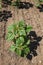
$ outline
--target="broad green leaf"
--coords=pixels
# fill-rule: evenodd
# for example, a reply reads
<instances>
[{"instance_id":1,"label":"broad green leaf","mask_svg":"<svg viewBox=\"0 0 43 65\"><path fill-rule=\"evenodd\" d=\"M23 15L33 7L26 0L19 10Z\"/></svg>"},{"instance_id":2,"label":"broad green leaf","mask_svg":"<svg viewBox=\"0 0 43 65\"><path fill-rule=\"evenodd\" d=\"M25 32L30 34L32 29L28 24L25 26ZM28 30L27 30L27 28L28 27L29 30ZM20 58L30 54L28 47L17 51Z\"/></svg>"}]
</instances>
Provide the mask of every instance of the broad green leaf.
<instances>
[{"instance_id":1,"label":"broad green leaf","mask_svg":"<svg viewBox=\"0 0 43 65\"><path fill-rule=\"evenodd\" d=\"M12 46L8 49L13 52L14 52L16 48L16 46L14 45L10 45Z\"/></svg>"},{"instance_id":2,"label":"broad green leaf","mask_svg":"<svg viewBox=\"0 0 43 65\"><path fill-rule=\"evenodd\" d=\"M24 49L25 54L27 54L31 51L30 50L28 47Z\"/></svg>"},{"instance_id":3,"label":"broad green leaf","mask_svg":"<svg viewBox=\"0 0 43 65\"><path fill-rule=\"evenodd\" d=\"M6 38L9 42L10 41L14 39L14 34L12 32L8 32L6 36Z\"/></svg>"},{"instance_id":4,"label":"broad green leaf","mask_svg":"<svg viewBox=\"0 0 43 65\"><path fill-rule=\"evenodd\" d=\"M24 38L23 37L19 37L16 41L16 45L19 46L23 44L24 42Z\"/></svg>"},{"instance_id":5,"label":"broad green leaf","mask_svg":"<svg viewBox=\"0 0 43 65\"><path fill-rule=\"evenodd\" d=\"M22 47L23 49L27 47L27 45L23 45Z\"/></svg>"},{"instance_id":6,"label":"broad green leaf","mask_svg":"<svg viewBox=\"0 0 43 65\"><path fill-rule=\"evenodd\" d=\"M26 44L29 45L30 44L30 40L28 40Z\"/></svg>"},{"instance_id":7,"label":"broad green leaf","mask_svg":"<svg viewBox=\"0 0 43 65\"><path fill-rule=\"evenodd\" d=\"M12 30L10 31L14 33L13 34L16 36L14 37L18 37L18 32L17 34L18 29L18 25L16 23L11 26L8 26L11 28L7 28Z\"/></svg>"},{"instance_id":8,"label":"broad green leaf","mask_svg":"<svg viewBox=\"0 0 43 65\"><path fill-rule=\"evenodd\" d=\"M13 24L9 26L8 27L7 29L9 33L10 30L12 33L13 28Z\"/></svg>"},{"instance_id":9,"label":"broad green leaf","mask_svg":"<svg viewBox=\"0 0 43 65\"><path fill-rule=\"evenodd\" d=\"M22 19L22 21L19 21L19 26L21 27L25 27L25 23Z\"/></svg>"},{"instance_id":10,"label":"broad green leaf","mask_svg":"<svg viewBox=\"0 0 43 65\"><path fill-rule=\"evenodd\" d=\"M16 29L17 31L19 27L17 22L17 24L16 24L15 22L14 27L14 32Z\"/></svg>"},{"instance_id":11,"label":"broad green leaf","mask_svg":"<svg viewBox=\"0 0 43 65\"><path fill-rule=\"evenodd\" d=\"M18 34L21 36L26 36L26 33L24 29L22 29L18 31Z\"/></svg>"},{"instance_id":12,"label":"broad green leaf","mask_svg":"<svg viewBox=\"0 0 43 65\"><path fill-rule=\"evenodd\" d=\"M17 55L21 56L21 52L23 52L19 49L15 49L17 50L15 51L17 54Z\"/></svg>"},{"instance_id":13,"label":"broad green leaf","mask_svg":"<svg viewBox=\"0 0 43 65\"><path fill-rule=\"evenodd\" d=\"M29 25L27 25L26 30L26 31L28 34L31 30L33 28Z\"/></svg>"},{"instance_id":14,"label":"broad green leaf","mask_svg":"<svg viewBox=\"0 0 43 65\"><path fill-rule=\"evenodd\" d=\"M36 7L39 7L40 5L40 3L38 3L37 2Z\"/></svg>"},{"instance_id":15,"label":"broad green leaf","mask_svg":"<svg viewBox=\"0 0 43 65\"><path fill-rule=\"evenodd\" d=\"M14 32L12 33L16 36L14 37L17 37L17 24L13 24L9 26L8 26L7 30L8 28L8 32Z\"/></svg>"},{"instance_id":16,"label":"broad green leaf","mask_svg":"<svg viewBox=\"0 0 43 65\"><path fill-rule=\"evenodd\" d=\"M18 30L19 28L18 24L14 24L14 33L15 35L18 34Z\"/></svg>"},{"instance_id":17,"label":"broad green leaf","mask_svg":"<svg viewBox=\"0 0 43 65\"><path fill-rule=\"evenodd\" d=\"M15 32L14 30L15 40L18 36L19 37L17 29Z\"/></svg>"}]
</instances>

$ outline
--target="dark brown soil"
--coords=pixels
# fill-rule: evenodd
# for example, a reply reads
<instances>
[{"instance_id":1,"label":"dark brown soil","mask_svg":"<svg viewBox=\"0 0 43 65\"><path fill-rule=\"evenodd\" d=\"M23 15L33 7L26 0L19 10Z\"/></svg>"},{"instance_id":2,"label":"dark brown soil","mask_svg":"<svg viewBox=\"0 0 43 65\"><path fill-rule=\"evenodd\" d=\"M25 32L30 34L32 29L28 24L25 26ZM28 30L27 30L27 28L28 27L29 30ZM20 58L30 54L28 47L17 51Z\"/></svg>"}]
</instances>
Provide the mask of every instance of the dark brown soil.
<instances>
[{"instance_id":1,"label":"dark brown soil","mask_svg":"<svg viewBox=\"0 0 43 65\"><path fill-rule=\"evenodd\" d=\"M42 10L41 12L42 8L38 9L34 6L34 1L32 0L23 0L21 1L24 2L24 3L24 4L22 3L22 6L18 8L10 6L9 4L8 7L4 8L2 8L2 11L0 13L0 65L43 65L43 14ZM24 20L25 22L33 27L32 32L31 30L30 35L34 37L35 38L33 39L37 41L33 42L34 43L30 45L31 49L32 54L31 52L30 55L29 54L27 58L18 57L15 53L9 51L8 49L11 45L12 44L14 43L10 42L9 42L5 40L5 38L7 31L7 27L11 24L15 22L21 21L19 20ZM29 3L25 3L25 2L27 2ZM26 4L25 5L25 6L23 5ZM43 7L43 6L42 5L42 7ZM41 9L41 10L40 11L40 9ZM1 14L2 14L2 15L1 16Z\"/></svg>"}]
</instances>

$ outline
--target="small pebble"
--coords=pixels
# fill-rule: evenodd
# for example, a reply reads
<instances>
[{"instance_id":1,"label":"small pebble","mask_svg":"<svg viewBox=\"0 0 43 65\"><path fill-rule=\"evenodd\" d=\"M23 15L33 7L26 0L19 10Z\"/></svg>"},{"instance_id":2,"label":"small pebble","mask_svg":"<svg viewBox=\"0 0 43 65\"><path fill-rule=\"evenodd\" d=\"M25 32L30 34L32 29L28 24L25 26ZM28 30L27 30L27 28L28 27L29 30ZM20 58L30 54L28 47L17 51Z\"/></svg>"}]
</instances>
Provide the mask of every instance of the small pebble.
<instances>
[{"instance_id":1,"label":"small pebble","mask_svg":"<svg viewBox=\"0 0 43 65\"><path fill-rule=\"evenodd\" d=\"M13 13L14 13L14 11L10 12Z\"/></svg>"},{"instance_id":2,"label":"small pebble","mask_svg":"<svg viewBox=\"0 0 43 65\"><path fill-rule=\"evenodd\" d=\"M40 59L39 63L43 62L41 61Z\"/></svg>"}]
</instances>

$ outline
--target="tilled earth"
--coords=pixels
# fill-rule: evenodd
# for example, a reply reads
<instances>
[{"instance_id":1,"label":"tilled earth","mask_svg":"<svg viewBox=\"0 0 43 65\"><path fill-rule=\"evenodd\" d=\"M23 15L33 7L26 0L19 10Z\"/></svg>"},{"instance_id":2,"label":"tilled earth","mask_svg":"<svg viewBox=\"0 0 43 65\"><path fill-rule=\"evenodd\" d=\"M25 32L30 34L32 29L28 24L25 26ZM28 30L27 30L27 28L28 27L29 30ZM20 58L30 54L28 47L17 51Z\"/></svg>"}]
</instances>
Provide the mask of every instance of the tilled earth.
<instances>
[{"instance_id":1,"label":"tilled earth","mask_svg":"<svg viewBox=\"0 0 43 65\"><path fill-rule=\"evenodd\" d=\"M33 6L34 2L33 0L25 0L25 2L23 0L24 3L23 6L20 7L19 9L15 7L13 7L9 5L8 7L5 8L2 8L2 11L0 12L0 65L43 65L43 12L40 12L39 9L38 9L35 6ZM7 26L9 26L11 24L18 21L17 21L24 20L27 24L31 25L33 27L32 31L30 32L31 36L33 36L36 41L35 42L33 42L33 46L35 46L33 48L36 47L36 50L33 49L31 54L28 56L28 58L22 58L22 57L19 57L15 53L9 51L9 49L8 49L11 46L11 44L14 44L12 42L9 42L5 40L5 37L7 32ZM29 3L25 4L25 2L29 2ZM30 4L31 2L32 4ZM24 6L24 4L26 5ZM2 16L1 15L2 14ZM27 6L27 7L26 6ZM32 47L31 48L32 48Z\"/></svg>"}]
</instances>

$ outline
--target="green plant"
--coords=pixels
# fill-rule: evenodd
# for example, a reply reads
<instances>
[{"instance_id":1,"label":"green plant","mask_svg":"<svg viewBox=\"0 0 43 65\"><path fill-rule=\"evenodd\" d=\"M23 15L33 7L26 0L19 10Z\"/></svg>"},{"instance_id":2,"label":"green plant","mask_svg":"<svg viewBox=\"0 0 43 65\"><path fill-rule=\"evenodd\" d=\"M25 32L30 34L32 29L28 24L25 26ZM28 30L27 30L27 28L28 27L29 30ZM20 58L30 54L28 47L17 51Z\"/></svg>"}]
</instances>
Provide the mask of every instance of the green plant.
<instances>
[{"instance_id":1,"label":"green plant","mask_svg":"<svg viewBox=\"0 0 43 65\"><path fill-rule=\"evenodd\" d=\"M6 36L6 38L9 42L9 40L15 42L13 43L15 44L11 45L10 50L14 52L14 51L20 56L26 56L29 52L30 54L30 49L29 45L30 43L30 39L27 39L27 33L28 35L32 28L30 25L26 25L24 21L20 21L17 23L13 24L9 26L8 25L7 31L8 29L8 32Z\"/></svg>"},{"instance_id":2,"label":"green plant","mask_svg":"<svg viewBox=\"0 0 43 65\"><path fill-rule=\"evenodd\" d=\"M15 6L19 6L20 4L20 0L16 0L15 2L12 2L12 5Z\"/></svg>"},{"instance_id":3,"label":"green plant","mask_svg":"<svg viewBox=\"0 0 43 65\"><path fill-rule=\"evenodd\" d=\"M34 0L35 2L35 6L37 7L41 6L40 5L43 1L43 0Z\"/></svg>"}]
</instances>

